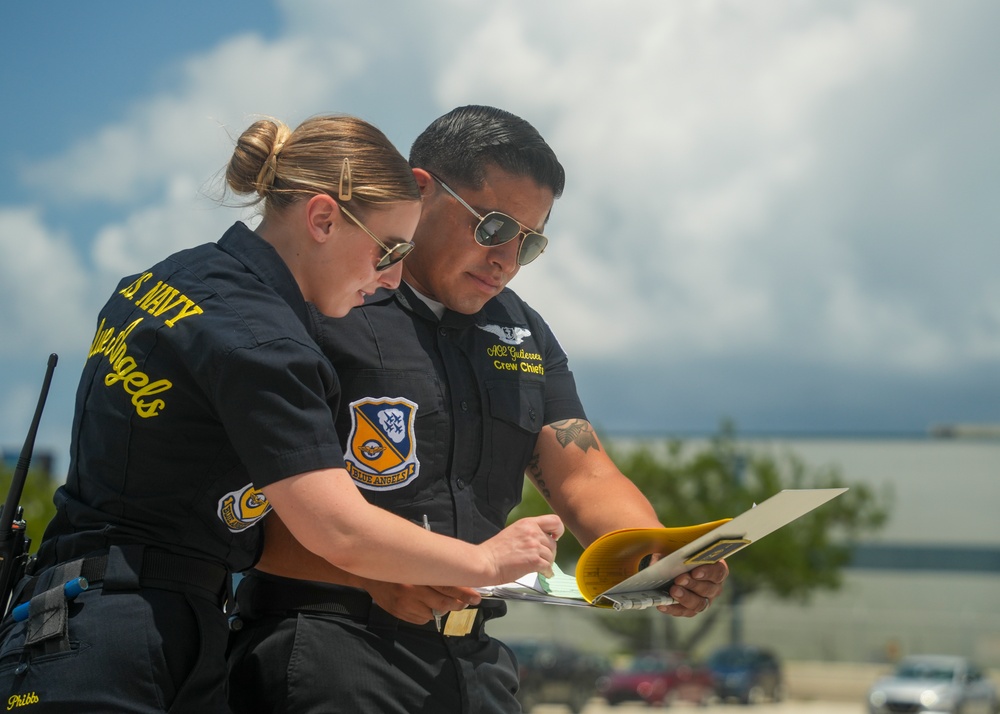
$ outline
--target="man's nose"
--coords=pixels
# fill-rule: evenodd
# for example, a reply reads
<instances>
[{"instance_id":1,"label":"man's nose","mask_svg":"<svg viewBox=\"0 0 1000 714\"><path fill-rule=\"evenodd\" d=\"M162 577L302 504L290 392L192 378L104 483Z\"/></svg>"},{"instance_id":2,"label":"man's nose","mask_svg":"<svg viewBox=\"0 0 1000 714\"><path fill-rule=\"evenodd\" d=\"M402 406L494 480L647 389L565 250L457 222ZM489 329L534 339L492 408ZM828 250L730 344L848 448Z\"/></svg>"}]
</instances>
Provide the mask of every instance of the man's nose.
<instances>
[{"instance_id":1,"label":"man's nose","mask_svg":"<svg viewBox=\"0 0 1000 714\"><path fill-rule=\"evenodd\" d=\"M505 275L510 275L518 268L517 258L523 236L523 232L513 239L501 245L489 248L490 253L489 258L490 262L499 266L503 271Z\"/></svg>"}]
</instances>

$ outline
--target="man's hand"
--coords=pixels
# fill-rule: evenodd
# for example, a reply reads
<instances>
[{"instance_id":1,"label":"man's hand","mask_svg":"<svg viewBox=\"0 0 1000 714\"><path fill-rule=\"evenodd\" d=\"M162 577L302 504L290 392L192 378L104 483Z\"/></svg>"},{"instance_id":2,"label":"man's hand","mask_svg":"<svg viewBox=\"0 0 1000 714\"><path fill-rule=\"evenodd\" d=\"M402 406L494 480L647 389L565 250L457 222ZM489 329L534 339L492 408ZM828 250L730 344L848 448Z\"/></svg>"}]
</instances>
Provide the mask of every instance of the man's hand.
<instances>
[{"instance_id":1,"label":"man's hand","mask_svg":"<svg viewBox=\"0 0 1000 714\"><path fill-rule=\"evenodd\" d=\"M662 612L679 617L692 617L708 609L712 602L722 591L722 583L728 575L728 567L724 560L713 564L699 566L688 573L678 576L669 590L670 595L678 602L671 605L657 607Z\"/></svg>"},{"instance_id":2,"label":"man's hand","mask_svg":"<svg viewBox=\"0 0 1000 714\"><path fill-rule=\"evenodd\" d=\"M407 585L370 580L365 582L365 587L375 603L390 614L404 621L419 625L427 623L433 619L435 610L439 615L449 611L461 610L471 606L477 606L482 598L473 588L451 587L443 586L439 587Z\"/></svg>"}]
</instances>

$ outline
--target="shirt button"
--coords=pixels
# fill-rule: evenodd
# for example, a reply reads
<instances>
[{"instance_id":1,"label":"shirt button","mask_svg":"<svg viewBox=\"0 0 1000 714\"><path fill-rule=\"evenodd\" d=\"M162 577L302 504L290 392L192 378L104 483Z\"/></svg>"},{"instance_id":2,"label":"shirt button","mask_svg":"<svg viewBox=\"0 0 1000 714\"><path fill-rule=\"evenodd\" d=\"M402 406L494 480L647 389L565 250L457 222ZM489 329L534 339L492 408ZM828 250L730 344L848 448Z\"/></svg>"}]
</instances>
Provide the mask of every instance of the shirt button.
<instances>
[{"instance_id":1,"label":"shirt button","mask_svg":"<svg viewBox=\"0 0 1000 714\"><path fill-rule=\"evenodd\" d=\"M447 328L441 327L438 330L439 335L442 336L447 336L448 332Z\"/></svg>"},{"instance_id":2,"label":"shirt button","mask_svg":"<svg viewBox=\"0 0 1000 714\"><path fill-rule=\"evenodd\" d=\"M456 480L456 485L459 490L464 489L466 485L465 481L460 478Z\"/></svg>"},{"instance_id":3,"label":"shirt button","mask_svg":"<svg viewBox=\"0 0 1000 714\"><path fill-rule=\"evenodd\" d=\"M528 410L528 415L530 419L530 420L535 421L537 416L536 412L533 408Z\"/></svg>"},{"instance_id":4,"label":"shirt button","mask_svg":"<svg viewBox=\"0 0 1000 714\"><path fill-rule=\"evenodd\" d=\"M462 401L460 405L462 411L468 411L468 404L466 401Z\"/></svg>"}]
</instances>

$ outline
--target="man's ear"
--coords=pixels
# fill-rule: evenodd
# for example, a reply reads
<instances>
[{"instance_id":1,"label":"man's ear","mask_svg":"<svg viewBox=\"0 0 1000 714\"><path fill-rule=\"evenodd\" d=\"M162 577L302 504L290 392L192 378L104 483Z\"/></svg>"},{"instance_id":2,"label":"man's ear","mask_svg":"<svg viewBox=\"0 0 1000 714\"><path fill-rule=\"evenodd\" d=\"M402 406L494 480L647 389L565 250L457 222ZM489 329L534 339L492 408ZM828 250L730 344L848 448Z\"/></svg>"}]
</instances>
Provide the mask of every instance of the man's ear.
<instances>
[{"instance_id":1,"label":"man's ear","mask_svg":"<svg viewBox=\"0 0 1000 714\"><path fill-rule=\"evenodd\" d=\"M342 217L338 204L332 197L326 194L317 194L308 200L305 211L307 223L310 233L314 240L319 243L325 242L331 238Z\"/></svg>"},{"instance_id":2,"label":"man's ear","mask_svg":"<svg viewBox=\"0 0 1000 714\"><path fill-rule=\"evenodd\" d=\"M417 168L412 168L413 174L416 181L422 198L426 198L437 189L436 183L430 173L423 169Z\"/></svg>"}]
</instances>

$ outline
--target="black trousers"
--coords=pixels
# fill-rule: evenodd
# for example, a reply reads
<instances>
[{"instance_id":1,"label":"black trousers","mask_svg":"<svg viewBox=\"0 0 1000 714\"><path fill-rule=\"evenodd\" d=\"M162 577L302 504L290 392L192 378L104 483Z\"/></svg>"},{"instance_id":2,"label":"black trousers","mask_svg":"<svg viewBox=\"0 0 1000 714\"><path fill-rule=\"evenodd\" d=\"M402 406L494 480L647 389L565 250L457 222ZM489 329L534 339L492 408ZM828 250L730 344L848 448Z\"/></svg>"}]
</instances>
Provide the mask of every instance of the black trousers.
<instances>
[{"instance_id":1,"label":"black trousers","mask_svg":"<svg viewBox=\"0 0 1000 714\"><path fill-rule=\"evenodd\" d=\"M367 617L318 612L256 613L254 617L240 617L240 628L231 634L229 660L230 706L235 714L266 712L273 714L356 714L363 711L384 714L508 714L522 711L515 697L518 685L517 665L513 653L503 643L488 636L481 625L465 636L447 637L430 627L416 627L401 622L374 605Z\"/></svg>"},{"instance_id":2,"label":"black trousers","mask_svg":"<svg viewBox=\"0 0 1000 714\"><path fill-rule=\"evenodd\" d=\"M228 714L225 655L229 627L218 598L207 597L194 588L189 592L140 585L121 590L111 575L68 602L65 635L40 644L25 645L30 621L15 622L9 615L0 628L0 697L9 710L37 713L152 714Z\"/></svg>"}]
</instances>

